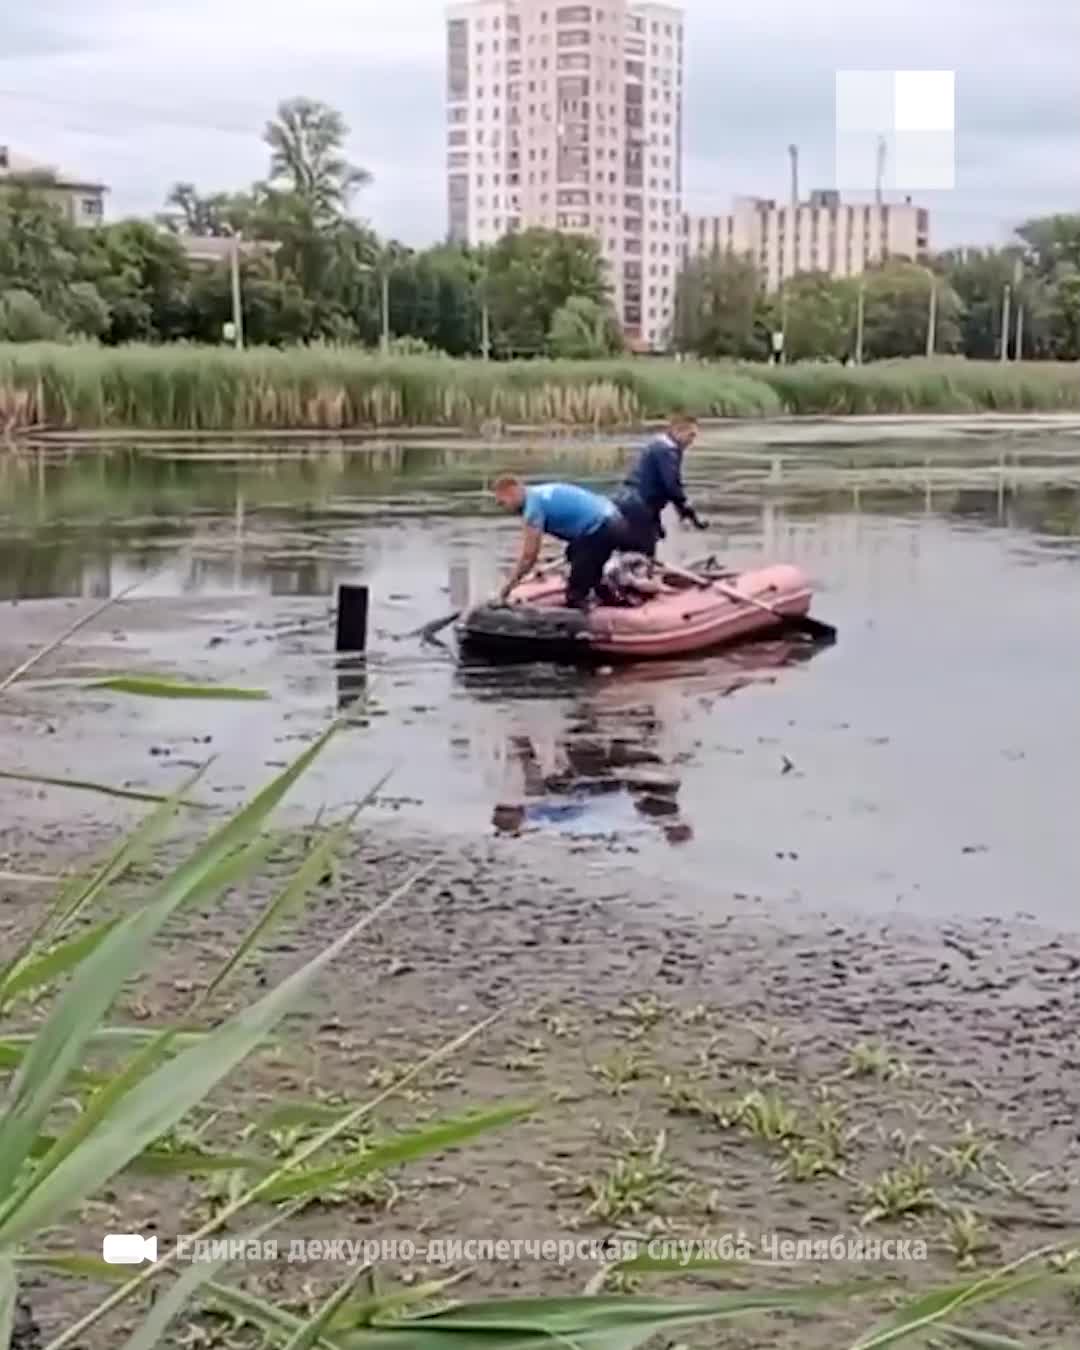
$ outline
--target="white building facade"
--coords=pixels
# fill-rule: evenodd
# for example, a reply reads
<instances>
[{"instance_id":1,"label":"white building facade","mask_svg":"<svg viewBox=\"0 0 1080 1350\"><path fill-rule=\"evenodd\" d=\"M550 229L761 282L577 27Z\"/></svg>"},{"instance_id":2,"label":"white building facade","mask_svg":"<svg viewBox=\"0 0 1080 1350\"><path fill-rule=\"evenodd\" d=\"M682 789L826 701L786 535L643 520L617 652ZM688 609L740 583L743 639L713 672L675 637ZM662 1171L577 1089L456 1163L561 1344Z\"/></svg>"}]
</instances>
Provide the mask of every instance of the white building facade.
<instances>
[{"instance_id":1,"label":"white building facade","mask_svg":"<svg viewBox=\"0 0 1080 1350\"><path fill-rule=\"evenodd\" d=\"M449 238L472 244L491 244L508 232L539 226L589 234L597 238L608 266L612 297L629 343L657 351L666 346L672 321L676 274L682 258L683 15L672 6L611 0L556 4L554 0L470 0L449 7L447 19L447 166Z\"/></svg>"},{"instance_id":2,"label":"white building facade","mask_svg":"<svg viewBox=\"0 0 1080 1350\"><path fill-rule=\"evenodd\" d=\"M796 272L825 271L835 278L852 277L893 257L925 263L930 250L930 212L909 202L844 204L836 191L817 190L793 211L789 205L778 205L775 200L750 197L735 197L731 212L716 216L688 216L684 223L686 258L729 252L754 262L768 290L774 291Z\"/></svg>"}]
</instances>

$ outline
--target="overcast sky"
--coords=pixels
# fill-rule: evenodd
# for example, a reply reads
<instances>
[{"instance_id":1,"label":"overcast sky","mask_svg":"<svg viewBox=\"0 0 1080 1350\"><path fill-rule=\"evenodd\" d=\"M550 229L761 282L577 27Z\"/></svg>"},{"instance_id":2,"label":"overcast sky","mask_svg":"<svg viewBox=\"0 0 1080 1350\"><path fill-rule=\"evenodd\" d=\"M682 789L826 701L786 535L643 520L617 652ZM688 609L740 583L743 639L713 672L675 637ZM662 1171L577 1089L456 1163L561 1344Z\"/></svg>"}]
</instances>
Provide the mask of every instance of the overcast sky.
<instances>
[{"instance_id":1,"label":"overcast sky","mask_svg":"<svg viewBox=\"0 0 1080 1350\"><path fill-rule=\"evenodd\" d=\"M375 175L355 206L380 231L421 246L444 234L444 10L441 0L135 0L7 0L0 0L0 145L112 185L109 216L156 211L174 180L190 179L206 190L243 186L266 172L261 130L278 99L299 94L320 98L342 109L351 125L350 155ZM1080 208L1080 0L683 0L687 20L686 205L693 213L725 210L732 194L786 195L789 141L800 144L802 190L834 182L834 76L837 69L956 69L958 180L954 191L913 194L931 208L933 245L1005 241L1014 225L1033 215Z\"/></svg>"}]
</instances>

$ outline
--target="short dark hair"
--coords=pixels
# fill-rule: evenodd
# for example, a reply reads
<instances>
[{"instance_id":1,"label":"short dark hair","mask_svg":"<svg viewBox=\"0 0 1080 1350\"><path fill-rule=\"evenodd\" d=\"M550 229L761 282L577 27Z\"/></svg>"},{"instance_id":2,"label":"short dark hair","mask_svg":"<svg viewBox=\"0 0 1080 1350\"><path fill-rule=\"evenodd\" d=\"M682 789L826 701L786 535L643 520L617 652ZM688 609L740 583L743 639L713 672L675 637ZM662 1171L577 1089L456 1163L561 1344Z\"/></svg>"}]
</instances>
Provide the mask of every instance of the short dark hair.
<instances>
[{"instance_id":1,"label":"short dark hair","mask_svg":"<svg viewBox=\"0 0 1080 1350\"><path fill-rule=\"evenodd\" d=\"M673 424L678 425L693 426L697 426L697 417L693 414L683 409L676 409L669 414L669 421Z\"/></svg>"}]
</instances>

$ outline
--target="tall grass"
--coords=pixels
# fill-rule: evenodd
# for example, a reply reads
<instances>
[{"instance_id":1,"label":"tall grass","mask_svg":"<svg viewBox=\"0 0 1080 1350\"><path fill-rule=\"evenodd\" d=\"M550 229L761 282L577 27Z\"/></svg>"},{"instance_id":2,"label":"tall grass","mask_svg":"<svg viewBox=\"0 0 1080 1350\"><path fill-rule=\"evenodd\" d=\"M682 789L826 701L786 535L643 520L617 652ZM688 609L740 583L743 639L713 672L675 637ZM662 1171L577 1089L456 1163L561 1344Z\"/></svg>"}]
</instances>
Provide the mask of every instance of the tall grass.
<instances>
[{"instance_id":1,"label":"tall grass","mask_svg":"<svg viewBox=\"0 0 1080 1350\"><path fill-rule=\"evenodd\" d=\"M598 362L541 361L494 363L427 357L378 357L350 347L233 350L191 346L102 348L90 345L0 345L0 423L73 429L160 429L184 431L337 430L370 427L554 426L613 429L664 416L677 405L702 416L751 418L789 414L956 412L1080 409L1080 365L970 363L958 360L895 362L858 369L829 365L774 367L629 359Z\"/></svg>"}]
</instances>

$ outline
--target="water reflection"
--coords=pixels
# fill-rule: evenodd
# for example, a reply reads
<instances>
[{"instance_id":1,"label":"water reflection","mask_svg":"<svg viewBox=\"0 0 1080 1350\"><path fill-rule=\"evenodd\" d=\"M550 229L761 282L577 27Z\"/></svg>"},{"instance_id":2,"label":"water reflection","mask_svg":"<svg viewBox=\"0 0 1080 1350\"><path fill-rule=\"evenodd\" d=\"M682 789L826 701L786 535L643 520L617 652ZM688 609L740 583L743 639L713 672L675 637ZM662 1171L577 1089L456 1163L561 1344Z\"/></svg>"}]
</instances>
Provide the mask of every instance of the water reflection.
<instances>
[{"instance_id":1,"label":"water reflection","mask_svg":"<svg viewBox=\"0 0 1080 1350\"><path fill-rule=\"evenodd\" d=\"M140 577L160 572L159 593L192 594L254 591L277 596L330 596L345 569L368 569L378 561L367 554L392 527L415 534L422 520L443 529L453 607L459 607L469 590L472 543L492 462L490 455L461 448L407 446L352 453L227 463L146 453L8 456L0 461L0 598L108 597ZM721 552L751 547L763 558L783 557L810 567L854 550L865 564L890 542L870 525L884 517L996 526L1027 539L1029 548L1058 548L1080 536L1080 458L1062 437L1062 446L997 452L987 460L972 454L928 457L918 446L903 454L893 449L881 465L848 451L729 457L696 450L690 473L693 491L715 524L709 545ZM564 456L558 472L605 488L612 479L610 447ZM536 473L536 461L508 449L499 464ZM905 535L909 555L917 559L923 536L916 528Z\"/></svg>"},{"instance_id":2,"label":"water reflection","mask_svg":"<svg viewBox=\"0 0 1080 1350\"><path fill-rule=\"evenodd\" d=\"M774 683L782 667L809 662L822 649L795 639L752 644L703 658L674 660L589 673L540 664L523 667L460 665L455 680L480 701L498 703L509 726L503 737L504 776L501 793L492 810L492 824L498 833L515 836L549 827L575 834L596 834L632 823L649 822L668 843L682 845L695 836L682 791L681 765L691 757L679 747L681 725L688 719L687 694L692 695L696 712L709 712L714 702L750 686ZM556 703L548 696L557 689L571 695Z\"/></svg>"}]
</instances>

